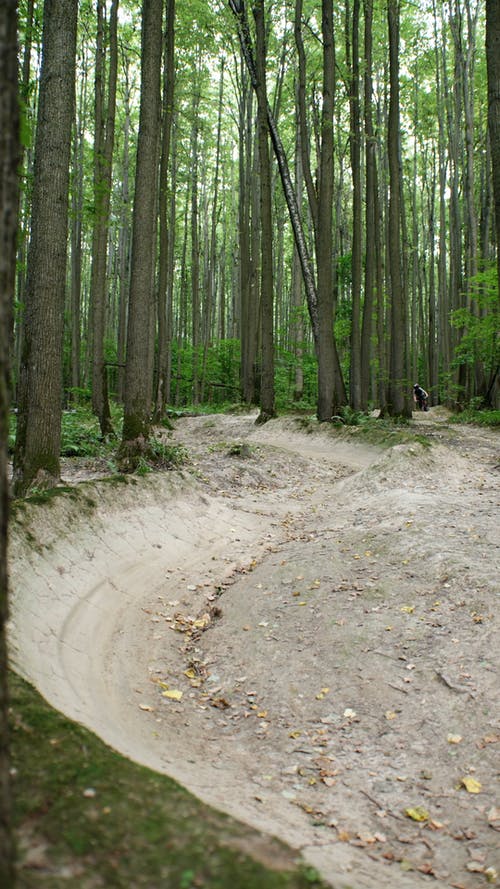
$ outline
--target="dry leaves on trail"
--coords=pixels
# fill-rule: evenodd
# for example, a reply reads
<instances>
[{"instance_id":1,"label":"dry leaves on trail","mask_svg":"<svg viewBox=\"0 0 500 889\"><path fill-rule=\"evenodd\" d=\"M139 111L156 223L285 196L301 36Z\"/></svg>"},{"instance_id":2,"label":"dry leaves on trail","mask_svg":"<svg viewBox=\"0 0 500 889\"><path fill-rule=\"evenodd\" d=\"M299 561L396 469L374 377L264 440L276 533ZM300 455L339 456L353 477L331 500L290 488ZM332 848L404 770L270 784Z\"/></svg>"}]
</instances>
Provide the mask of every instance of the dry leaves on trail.
<instances>
[{"instance_id":1,"label":"dry leaves on trail","mask_svg":"<svg viewBox=\"0 0 500 889\"><path fill-rule=\"evenodd\" d=\"M476 779L468 776L461 779L460 786L462 786L470 793L474 794L478 794L482 791L482 786L480 782Z\"/></svg>"}]
</instances>

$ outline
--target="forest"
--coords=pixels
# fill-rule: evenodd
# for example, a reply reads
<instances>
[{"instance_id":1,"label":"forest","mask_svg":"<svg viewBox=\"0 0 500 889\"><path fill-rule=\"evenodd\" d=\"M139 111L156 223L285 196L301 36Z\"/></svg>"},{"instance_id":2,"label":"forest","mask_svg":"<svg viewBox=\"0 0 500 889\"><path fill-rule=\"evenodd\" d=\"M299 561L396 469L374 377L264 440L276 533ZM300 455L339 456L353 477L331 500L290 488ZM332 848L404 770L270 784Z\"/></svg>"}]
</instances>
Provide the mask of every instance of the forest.
<instances>
[{"instance_id":1,"label":"forest","mask_svg":"<svg viewBox=\"0 0 500 889\"><path fill-rule=\"evenodd\" d=\"M364 732L367 745L386 737L388 721L402 751L429 728L428 758L442 754L433 727L440 718L439 737L460 745L463 736L451 731L461 693L464 738L455 761L445 748L441 790L413 763L431 803L461 794L460 822L428 820L446 880L461 854L460 871L498 877L490 861L478 862L473 831L459 832L467 818L489 813L477 828L492 848L499 807L493 808L493 667L486 669L494 607L495 485L498 483L494 433L475 429L455 436L441 449L445 416L485 412L497 426L500 411L500 0L5 0L0 4L0 884L14 886L13 785L26 794L26 812L55 817L55 843L60 832L56 802L64 799L51 781L66 780L52 768L56 737L67 731L70 784L78 781L77 812L93 797L86 771L91 757L125 820L143 795L137 869L150 847L149 793L142 772L130 772L123 803L108 754L54 712L36 727L31 692L17 675L8 679L6 638L8 616L7 537L35 557L27 575L23 558L9 559L15 631L34 647L47 618L47 641L72 650L51 626L56 583L63 602L85 551L79 602L87 602L87 570L96 572L96 589L110 567L119 575L128 544L145 572L170 556L169 605L177 607L177 573L200 601L203 630L219 615L211 600L222 594L231 549L236 631L226 617L221 644L224 655L244 629L247 655L268 626L268 584L288 615L309 615L298 621L288 657L283 641L266 634L266 646L275 643L284 668L272 674L266 648L260 675L262 697L274 703L268 712L245 698L239 710L219 694L208 713L202 686L209 677L175 664L198 729L185 737L182 707L168 744L178 744L181 762L194 738L206 763L205 720L242 716L240 731L249 731L254 717L273 755L281 701L272 697L304 642L304 625L310 637L303 658L322 649L325 663L339 650L346 653L342 680L334 664L337 699L354 686L355 657L367 671L372 655L362 660L356 626L386 640L372 653L388 658L407 727L394 699L361 698L373 709L373 726L383 720L379 737L360 723L350 699L343 710L345 732ZM81 488L61 485L61 458L82 453L90 417L95 441L113 450L101 500L108 503L102 563L87 554L92 547L68 556L98 524L96 502ZM174 416L185 422L177 432L178 452L193 453L192 476L201 483L189 506L176 511L170 488L176 473L162 473L135 488L143 463L173 468ZM130 621L134 657L149 656L149 635L139 644L133 620L159 607L152 598L156 579L146 574L132 593L141 608L123 609L120 584L101 589L103 610L116 594L116 616ZM426 629L422 651L429 697L400 672L402 640L414 641L413 619ZM336 830L337 847L373 845L357 826L318 822L315 810L277 793L280 806L312 817L313 848L317 830ZM371 419L401 447L394 459L347 437L333 440L339 430ZM130 523L130 539L111 520L122 502L143 510L150 491L156 507L163 496L161 521ZM426 462L425 421L413 414L412 391L416 381L428 391L436 423L426 423L436 449ZM307 697L315 716L321 716L319 732L308 740L323 743L329 719L322 716L331 688L324 677ZM385 741L374 772L347 769L360 782L360 794L387 768ZM338 772L323 761L310 783L326 795ZM178 790L154 782L155 806L163 818ZM191 874L189 856L176 862L178 885L207 885ZM43 510L37 515L39 540L30 531L40 499L62 517L52 530ZM115 687L123 686L122 668L132 671L139 662L117 651ZM178 837L204 817L186 801ZM403 817L421 822L412 800L400 798L398 828ZM320 885L313 872L270 886ZM140 732L154 710L148 703L133 710ZM281 725L284 752L303 730ZM115 839L102 848L103 868L114 867ZM48 782L39 799L25 762ZM178 530L182 525L190 554L180 566ZM329 611L317 631L314 596ZM435 875L427 858L415 864L423 879ZM191 633L192 616L164 629ZM463 794L483 792L484 805L474 808ZM209 577L187 577L197 558ZM107 672L104 648L96 661L99 681ZM408 863L396 836L393 863ZM477 678L484 704L470 704ZM237 461L246 434L247 471ZM261 827L261 796L250 795ZM136 825L123 833L123 859ZM9 717L18 759L10 759ZM62 438L70 423L76 439L70 445ZM44 599L41 566L53 599ZM314 425L316 441L307 451L305 440ZM142 676L146 696L151 693L151 676ZM249 555L259 541L267 556ZM263 613L247 618L249 601ZM468 773L482 768L484 786ZM299 781L290 765L283 781Z\"/></svg>"},{"instance_id":2,"label":"forest","mask_svg":"<svg viewBox=\"0 0 500 889\"><path fill-rule=\"evenodd\" d=\"M498 160L498 123L488 111L488 84L498 83L498 56L492 51L488 80L484 5L477 0L308 2L188 2L71 2L25 0L20 5L19 38L22 114L22 183L17 255L12 396L18 416L14 463L16 493L57 478L62 410L90 399L104 437L114 434L109 402L123 404L122 465L134 465L152 426L172 407L239 402L258 405L262 422L285 407L316 409L319 420L375 408L388 416L410 416L412 383L421 382L434 404L498 406L498 281L492 168ZM490 31L499 30L493 3Z\"/></svg>"}]
</instances>

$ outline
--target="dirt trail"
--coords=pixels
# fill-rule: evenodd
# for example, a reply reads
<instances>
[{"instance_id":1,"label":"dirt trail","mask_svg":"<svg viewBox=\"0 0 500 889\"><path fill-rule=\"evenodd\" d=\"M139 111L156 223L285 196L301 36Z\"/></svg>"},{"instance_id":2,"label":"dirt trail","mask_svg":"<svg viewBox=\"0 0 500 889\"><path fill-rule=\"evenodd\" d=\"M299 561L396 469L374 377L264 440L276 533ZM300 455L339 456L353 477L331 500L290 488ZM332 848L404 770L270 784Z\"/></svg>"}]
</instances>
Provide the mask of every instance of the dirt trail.
<instances>
[{"instance_id":1,"label":"dirt trail","mask_svg":"<svg viewBox=\"0 0 500 889\"><path fill-rule=\"evenodd\" d=\"M187 446L194 460L189 473L150 477L115 489L100 483L84 487L86 501L58 498L49 509L30 509L20 519L12 538L12 647L15 664L62 711L87 725L124 754L173 776L206 801L296 847L336 889L415 889L427 885L472 889L488 884L500 870L499 809L500 689L498 679L498 493L500 485L498 438L493 432L448 426L438 409L413 420L433 440L433 448L407 443L385 451L319 430L308 435L296 421L280 419L256 428L253 416L182 418L173 437Z\"/></svg>"}]
</instances>

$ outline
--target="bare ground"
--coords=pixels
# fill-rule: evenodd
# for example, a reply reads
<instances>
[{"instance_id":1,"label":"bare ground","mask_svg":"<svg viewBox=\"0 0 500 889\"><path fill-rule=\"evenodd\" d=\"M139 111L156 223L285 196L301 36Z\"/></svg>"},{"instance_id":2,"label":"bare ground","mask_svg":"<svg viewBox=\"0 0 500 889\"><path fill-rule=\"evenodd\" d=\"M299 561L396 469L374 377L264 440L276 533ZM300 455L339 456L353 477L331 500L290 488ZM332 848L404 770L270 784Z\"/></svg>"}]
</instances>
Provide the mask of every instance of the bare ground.
<instances>
[{"instance_id":1,"label":"bare ground","mask_svg":"<svg viewBox=\"0 0 500 889\"><path fill-rule=\"evenodd\" d=\"M309 434L293 419L280 419L257 428L251 415L184 418L177 422L174 439L187 445L193 460L188 472L146 477L132 484L90 483L42 508L29 507L17 513L11 544L12 612L11 642L14 665L55 705L131 758L176 778L202 799L297 848L335 889L415 889L426 885L472 889L493 883L500 868L500 718L498 584L500 458L497 433L447 424L444 412L435 410L414 417L413 424L432 439L431 449L416 442L384 450L319 428ZM90 474L87 466L75 475L74 463L66 468L71 481Z\"/></svg>"}]
</instances>

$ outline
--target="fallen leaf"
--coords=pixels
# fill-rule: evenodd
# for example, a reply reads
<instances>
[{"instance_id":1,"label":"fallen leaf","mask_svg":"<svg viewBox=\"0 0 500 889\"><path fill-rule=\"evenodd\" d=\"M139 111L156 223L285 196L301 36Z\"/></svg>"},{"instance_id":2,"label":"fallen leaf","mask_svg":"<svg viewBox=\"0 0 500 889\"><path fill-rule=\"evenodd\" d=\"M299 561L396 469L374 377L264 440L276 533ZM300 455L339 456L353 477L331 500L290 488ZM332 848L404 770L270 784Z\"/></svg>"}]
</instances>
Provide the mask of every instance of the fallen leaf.
<instances>
[{"instance_id":1,"label":"fallen leaf","mask_svg":"<svg viewBox=\"0 0 500 889\"><path fill-rule=\"evenodd\" d=\"M417 822L423 822L429 820L429 814L426 809L421 806L417 806L415 807L410 807L405 809L404 812L407 817Z\"/></svg>"},{"instance_id":2,"label":"fallen leaf","mask_svg":"<svg viewBox=\"0 0 500 889\"><path fill-rule=\"evenodd\" d=\"M162 697L172 700L179 701L183 698L183 692L178 690L170 689L162 692Z\"/></svg>"},{"instance_id":3,"label":"fallen leaf","mask_svg":"<svg viewBox=\"0 0 500 889\"><path fill-rule=\"evenodd\" d=\"M209 700L211 705L212 706L219 709L227 709L231 706L226 699L222 698L213 698ZM256 705L252 705L251 709L257 709Z\"/></svg>"},{"instance_id":4,"label":"fallen leaf","mask_svg":"<svg viewBox=\"0 0 500 889\"><path fill-rule=\"evenodd\" d=\"M477 746L481 749L485 747L486 745L499 742L500 740L500 734L492 734L484 736L479 742L478 740Z\"/></svg>"},{"instance_id":5,"label":"fallen leaf","mask_svg":"<svg viewBox=\"0 0 500 889\"><path fill-rule=\"evenodd\" d=\"M257 713L257 717L260 718L265 718L267 715L267 710L265 710Z\"/></svg>"},{"instance_id":6,"label":"fallen leaf","mask_svg":"<svg viewBox=\"0 0 500 889\"><path fill-rule=\"evenodd\" d=\"M481 792L482 787L481 783L474 778L470 777L466 777L461 780L461 785L470 793L477 794Z\"/></svg>"},{"instance_id":7,"label":"fallen leaf","mask_svg":"<svg viewBox=\"0 0 500 889\"><path fill-rule=\"evenodd\" d=\"M449 744L459 744L462 740L462 736L461 736L457 734L450 734L447 736L447 740Z\"/></svg>"},{"instance_id":8,"label":"fallen leaf","mask_svg":"<svg viewBox=\"0 0 500 889\"><path fill-rule=\"evenodd\" d=\"M385 712L385 718L390 721L391 720L393 720L397 718L397 713L389 710Z\"/></svg>"},{"instance_id":9,"label":"fallen leaf","mask_svg":"<svg viewBox=\"0 0 500 889\"><path fill-rule=\"evenodd\" d=\"M491 827L496 830L500 830L500 808L495 806L490 809L487 814L488 822Z\"/></svg>"},{"instance_id":10,"label":"fallen leaf","mask_svg":"<svg viewBox=\"0 0 500 889\"><path fill-rule=\"evenodd\" d=\"M151 705L143 704L142 703L138 705L141 710L146 711L152 712L154 711L154 707L150 706Z\"/></svg>"},{"instance_id":11,"label":"fallen leaf","mask_svg":"<svg viewBox=\"0 0 500 889\"><path fill-rule=\"evenodd\" d=\"M478 873L484 873L485 868L483 863L476 861L469 861L466 866L469 872Z\"/></svg>"},{"instance_id":12,"label":"fallen leaf","mask_svg":"<svg viewBox=\"0 0 500 889\"><path fill-rule=\"evenodd\" d=\"M406 606L402 606L400 610L404 613L411 614L415 611L415 606L411 606L405 605Z\"/></svg>"},{"instance_id":13,"label":"fallen leaf","mask_svg":"<svg viewBox=\"0 0 500 889\"><path fill-rule=\"evenodd\" d=\"M434 875L434 871L433 866L429 863L426 862L418 866L417 869L418 871L428 875Z\"/></svg>"},{"instance_id":14,"label":"fallen leaf","mask_svg":"<svg viewBox=\"0 0 500 889\"><path fill-rule=\"evenodd\" d=\"M295 739L301 736L302 732L299 730L295 730L291 732L290 731L289 736L290 738Z\"/></svg>"}]
</instances>

